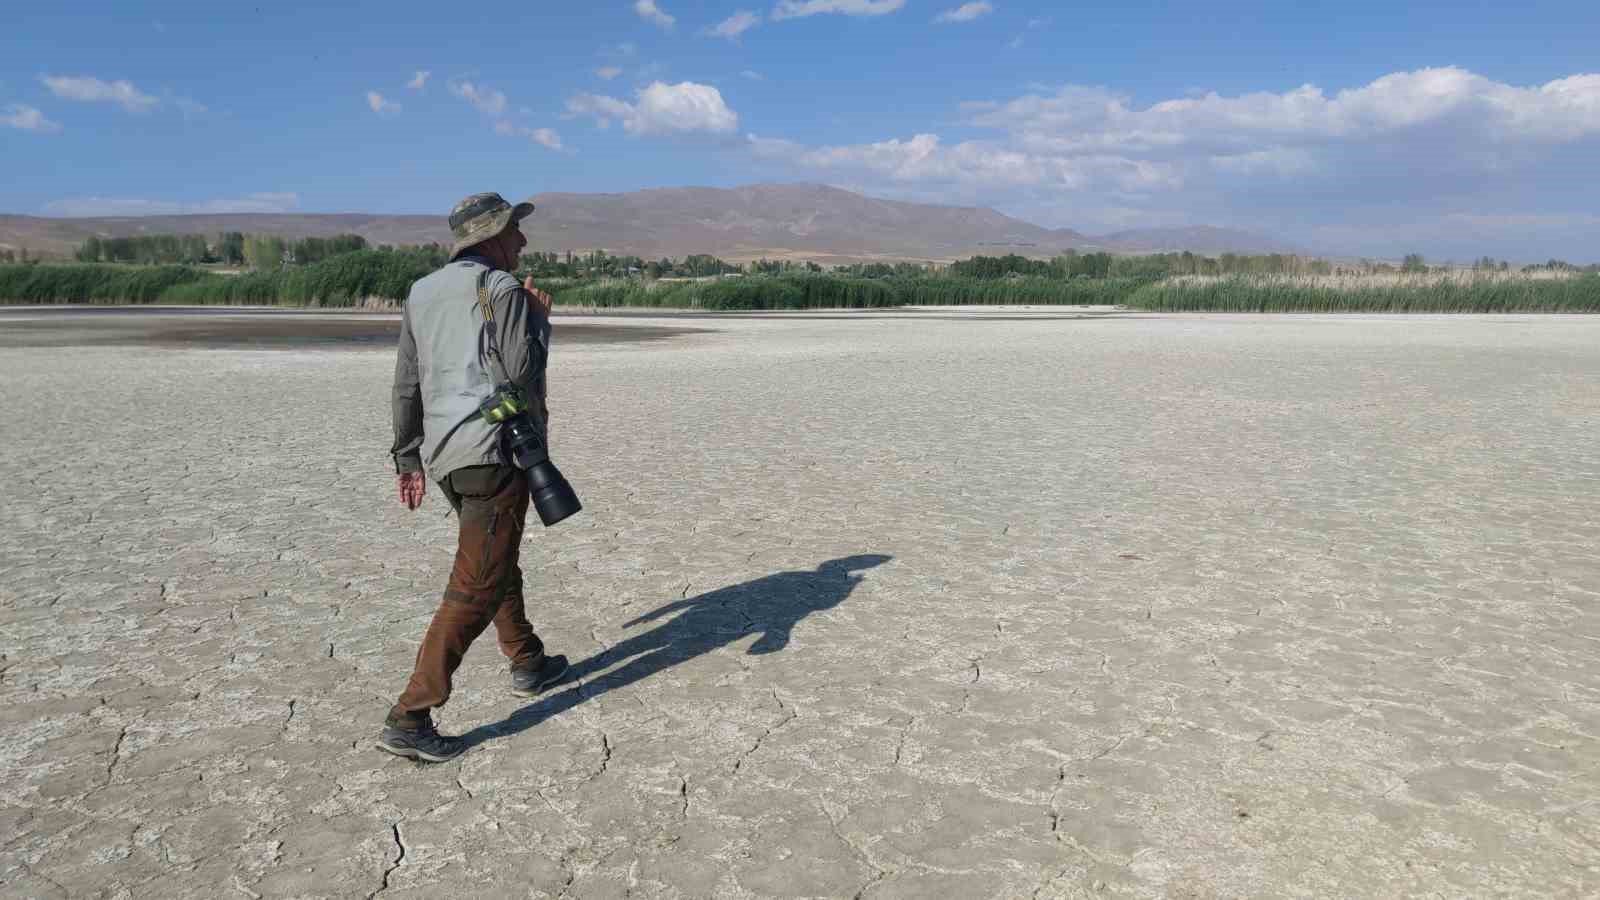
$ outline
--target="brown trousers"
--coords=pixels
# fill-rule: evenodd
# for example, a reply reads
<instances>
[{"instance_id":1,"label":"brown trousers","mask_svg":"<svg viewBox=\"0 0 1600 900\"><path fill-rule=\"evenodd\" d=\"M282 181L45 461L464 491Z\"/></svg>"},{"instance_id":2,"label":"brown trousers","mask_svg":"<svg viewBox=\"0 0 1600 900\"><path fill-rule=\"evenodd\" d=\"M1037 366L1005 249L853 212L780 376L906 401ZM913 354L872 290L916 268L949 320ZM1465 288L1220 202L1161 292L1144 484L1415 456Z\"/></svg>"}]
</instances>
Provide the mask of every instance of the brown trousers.
<instances>
[{"instance_id":1,"label":"brown trousers","mask_svg":"<svg viewBox=\"0 0 1600 900\"><path fill-rule=\"evenodd\" d=\"M389 727L414 728L429 720L429 709L444 705L451 694L452 678L470 644L493 622L501 650L514 667L536 664L543 656L543 645L525 615L522 574L517 562L530 499L526 473L509 465L470 466L452 471L439 484L457 513L460 527L457 552L444 596L423 638L408 685L386 719Z\"/></svg>"}]
</instances>

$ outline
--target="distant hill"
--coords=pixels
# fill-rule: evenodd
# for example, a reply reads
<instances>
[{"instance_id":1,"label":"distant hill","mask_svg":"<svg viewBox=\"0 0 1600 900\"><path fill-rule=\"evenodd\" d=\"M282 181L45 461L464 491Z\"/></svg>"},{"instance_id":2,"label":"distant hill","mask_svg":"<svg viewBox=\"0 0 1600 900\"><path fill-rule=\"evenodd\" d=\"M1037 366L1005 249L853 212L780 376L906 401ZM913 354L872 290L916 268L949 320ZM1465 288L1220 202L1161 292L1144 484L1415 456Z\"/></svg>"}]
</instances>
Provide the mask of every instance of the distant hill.
<instances>
[{"instance_id":1,"label":"distant hill","mask_svg":"<svg viewBox=\"0 0 1600 900\"><path fill-rule=\"evenodd\" d=\"M804 258L827 264L867 261L948 261L980 254L1050 256L1069 249L1128 253L1188 249L1198 253L1292 252L1276 241L1244 232L1209 227L1132 230L1097 238L1069 229L1048 229L985 208L944 206L875 199L832 187L803 184L764 184L728 189L684 187L611 194L546 193L533 198L539 210L523 224L533 250L584 252L595 249L659 259L705 252L734 262L765 258ZM302 238L355 232L374 244L417 244L450 240L443 212L430 215L317 214L217 214L82 218L52 218L0 215L0 247L26 247L30 252L65 257L89 236L118 237L143 234L244 232Z\"/></svg>"},{"instance_id":2,"label":"distant hill","mask_svg":"<svg viewBox=\"0 0 1600 900\"><path fill-rule=\"evenodd\" d=\"M200 233L212 237L224 231L279 235L290 238L323 237L349 233L360 234L373 244L418 244L447 239L449 232L443 216L346 214L278 214L230 213L216 214L64 218L0 215L0 246L12 249L25 246L31 253L39 252L66 257L89 236L124 237L143 235Z\"/></svg>"},{"instance_id":3,"label":"distant hill","mask_svg":"<svg viewBox=\"0 0 1600 900\"><path fill-rule=\"evenodd\" d=\"M1120 249L1126 248L1139 252L1168 251L1188 251L1198 254L1215 256L1227 253L1242 254L1282 253L1287 254L1315 255L1304 249L1245 231L1211 226L1193 226L1126 230L1103 236L1102 240Z\"/></svg>"}]
</instances>

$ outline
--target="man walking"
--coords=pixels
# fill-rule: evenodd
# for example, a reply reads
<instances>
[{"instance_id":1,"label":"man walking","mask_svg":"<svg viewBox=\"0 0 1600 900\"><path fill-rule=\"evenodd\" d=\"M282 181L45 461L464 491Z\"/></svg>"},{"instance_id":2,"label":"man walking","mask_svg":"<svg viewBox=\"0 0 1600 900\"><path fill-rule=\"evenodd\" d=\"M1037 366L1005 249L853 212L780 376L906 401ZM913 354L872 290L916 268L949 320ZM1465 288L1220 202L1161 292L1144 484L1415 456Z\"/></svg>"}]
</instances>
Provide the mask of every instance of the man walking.
<instances>
[{"instance_id":1,"label":"man walking","mask_svg":"<svg viewBox=\"0 0 1600 900\"><path fill-rule=\"evenodd\" d=\"M452 677L471 642L493 622L501 650L510 661L512 693L532 697L564 676L568 665L564 656L547 656L525 613L519 549L530 499L527 477L503 451L498 427L479 415L479 404L493 394L498 378L507 378L522 391L539 431L547 428L544 376L550 337L551 296L535 288L530 277L519 286L511 273L526 242L518 223L535 209L532 203L510 204L495 192L470 195L455 206L449 218L454 240L449 264L415 283L405 304L393 388L394 457L401 502L414 511L422 502L427 476L435 480L459 517L458 548L444 596L423 638L410 680L386 719L377 747L397 755L435 763L454 758L466 749L462 738L438 734L429 710L444 705L451 693Z\"/></svg>"}]
</instances>

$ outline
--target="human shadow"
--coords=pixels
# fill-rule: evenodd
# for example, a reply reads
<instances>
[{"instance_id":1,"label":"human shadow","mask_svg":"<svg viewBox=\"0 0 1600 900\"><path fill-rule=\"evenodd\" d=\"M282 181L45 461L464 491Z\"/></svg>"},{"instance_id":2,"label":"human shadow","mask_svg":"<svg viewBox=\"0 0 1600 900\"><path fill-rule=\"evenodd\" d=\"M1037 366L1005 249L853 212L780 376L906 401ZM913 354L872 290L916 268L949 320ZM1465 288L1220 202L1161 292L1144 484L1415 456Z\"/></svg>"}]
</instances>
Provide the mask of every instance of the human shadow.
<instances>
[{"instance_id":1,"label":"human shadow","mask_svg":"<svg viewBox=\"0 0 1600 900\"><path fill-rule=\"evenodd\" d=\"M787 647L793 627L809 614L833 608L846 599L863 578L856 573L882 564L893 558L882 554L863 554L826 561L813 570L780 572L667 604L623 624L624 629L679 615L572 665L562 682L572 686L521 708L500 722L477 727L463 736L469 747L493 738L519 733L603 693L627 686L683 662L755 634L761 635L746 651L753 656L773 653ZM608 672L608 668L626 659L627 664Z\"/></svg>"}]
</instances>

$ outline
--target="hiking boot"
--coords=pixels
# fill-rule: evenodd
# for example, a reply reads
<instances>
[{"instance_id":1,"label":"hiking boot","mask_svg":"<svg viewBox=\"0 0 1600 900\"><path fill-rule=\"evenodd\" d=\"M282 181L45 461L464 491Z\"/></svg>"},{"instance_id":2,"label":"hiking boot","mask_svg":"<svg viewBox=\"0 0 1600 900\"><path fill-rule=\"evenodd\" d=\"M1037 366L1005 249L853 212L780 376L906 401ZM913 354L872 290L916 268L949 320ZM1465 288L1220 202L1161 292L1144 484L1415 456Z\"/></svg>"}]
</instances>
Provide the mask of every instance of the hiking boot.
<instances>
[{"instance_id":1,"label":"hiking boot","mask_svg":"<svg viewBox=\"0 0 1600 900\"><path fill-rule=\"evenodd\" d=\"M512 692L520 697L533 697L562 679L568 671L568 662L564 654L555 656L542 656L535 664L524 667L513 666L511 670Z\"/></svg>"},{"instance_id":2,"label":"hiking boot","mask_svg":"<svg viewBox=\"0 0 1600 900\"><path fill-rule=\"evenodd\" d=\"M386 725L375 745L380 749L399 756L421 761L437 763L450 760L462 754L467 748L466 742L460 737L439 734L430 720L413 730L404 729Z\"/></svg>"}]
</instances>

